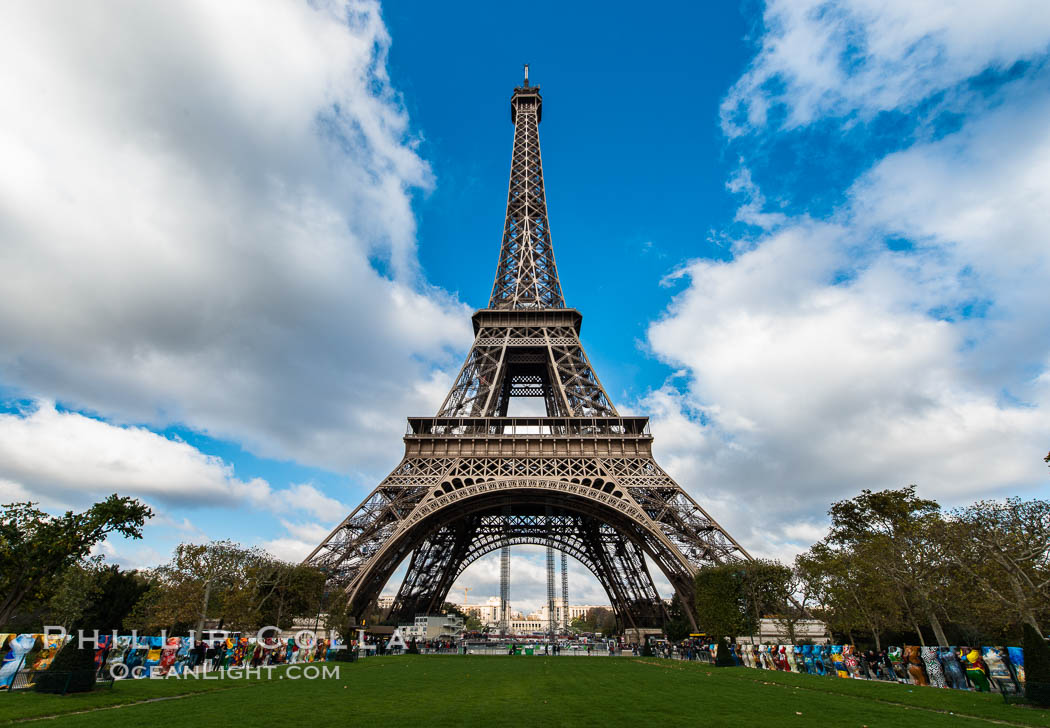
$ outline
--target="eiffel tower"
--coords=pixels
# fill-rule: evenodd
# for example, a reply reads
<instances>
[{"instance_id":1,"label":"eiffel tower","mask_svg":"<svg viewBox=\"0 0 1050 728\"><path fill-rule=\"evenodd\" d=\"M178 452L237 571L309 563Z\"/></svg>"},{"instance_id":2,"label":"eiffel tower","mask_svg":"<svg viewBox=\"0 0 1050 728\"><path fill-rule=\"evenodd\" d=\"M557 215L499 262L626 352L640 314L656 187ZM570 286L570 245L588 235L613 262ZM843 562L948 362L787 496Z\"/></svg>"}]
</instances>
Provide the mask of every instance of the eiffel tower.
<instances>
[{"instance_id":1,"label":"eiffel tower","mask_svg":"<svg viewBox=\"0 0 1050 728\"><path fill-rule=\"evenodd\" d=\"M506 216L496 275L488 306L473 313L474 343L436 417L409 417L403 459L368 497L306 558L344 591L353 615L367 614L395 569L407 558L407 571L390 612L392 618L409 620L417 613L432 613L440 607L457 577L475 560L506 545L529 544L552 547L579 560L592 572L608 595L620 628L660 627L668 616L650 574L649 561L663 573L685 604L692 604L695 572L701 565L750 558L743 548L654 461L648 417L619 415L593 369L580 342L581 313L565 304L553 252L546 205L538 129L543 114L540 88L529 84L527 65L523 85L514 89L509 109L515 130ZM508 417L508 403L515 397L543 398L546 417Z\"/></svg>"}]
</instances>

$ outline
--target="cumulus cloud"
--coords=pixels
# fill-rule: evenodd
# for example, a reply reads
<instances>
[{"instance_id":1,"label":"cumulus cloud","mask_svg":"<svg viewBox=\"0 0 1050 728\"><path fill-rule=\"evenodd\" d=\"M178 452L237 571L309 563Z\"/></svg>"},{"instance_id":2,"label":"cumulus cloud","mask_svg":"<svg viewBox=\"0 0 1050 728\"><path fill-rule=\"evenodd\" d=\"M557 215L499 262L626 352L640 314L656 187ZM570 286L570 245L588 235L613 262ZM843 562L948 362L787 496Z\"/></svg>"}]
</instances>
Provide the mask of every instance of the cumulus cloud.
<instances>
[{"instance_id":1,"label":"cumulus cloud","mask_svg":"<svg viewBox=\"0 0 1050 728\"><path fill-rule=\"evenodd\" d=\"M274 539L264 541L259 545L273 555L290 562L299 562L307 556L328 536L332 529L332 521L343 517L345 513L341 511L337 514L328 513L323 515L324 523L310 522L292 522L285 519L281 519L281 524L287 533Z\"/></svg>"},{"instance_id":2,"label":"cumulus cloud","mask_svg":"<svg viewBox=\"0 0 1050 728\"><path fill-rule=\"evenodd\" d=\"M449 351L465 349L471 336L464 306L422 281L416 264L411 194L433 183L384 68L390 40L374 1L342 2L107 4L104 8L44 2L8 5L0 29L0 265L6 280L0 307L0 380L27 396L57 399L116 421L162 425L173 422L241 443L259 454L337 469L382 470L395 457L404 414L434 411L448 384Z\"/></svg>"},{"instance_id":3,"label":"cumulus cloud","mask_svg":"<svg viewBox=\"0 0 1050 728\"><path fill-rule=\"evenodd\" d=\"M723 128L733 137L766 126L774 112L784 128L800 127L827 116L869 118L882 110L909 110L938 92L952 87L988 69L1006 69L1011 63L1044 55L1050 42L1050 18L1040 0L1004 0L992 3L961 0L919 4L908 0L769 0L765 9L757 53L746 72L731 89L722 103Z\"/></svg>"},{"instance_id":4,"label":"cumulus cloud","mask_svg":"<svg viewBox=\"0 0 1050 728\"><path fill-rule=\"evenodd\" d=\"M294 484L287 488L274 488L262 478L241 479L222 458L205 454L184 441L168 438L141 427L117 426L77 413L58 410L52 402L37 402L30 411L0 415L0 492L7 503L11 500L36 500L51 508L83 507L111 493L136 496L163 508L244 507L280 514L297 511L330 521L340 517L348 510L344 504L326 496L309 484ZM160 514L157 522L198 539L204 534L189 518Z\"/></svg>"},{"instance_id":5,"label":"cumulus cloud","mask_svg":"<svg viewBox=\"0 0 1050 728\"><path fill-rule=\"evenodd\" d=\"M966 13L949 5L770 2L757 58L725 100L727 132L775 135L783 128L891 109L905 110L988 69L1030 58L1024 72L998 82L985 100L967 109L956 132L920 141L874 161L840 196L839 206L823 218L766 208L761 191L745 167L728 185L746 198L736 218L758 232L735 242L731 261L692 260L674 274L688 283L649 331L651 350L681 372L641 403L654 413L655 450L666 465L753 554L790 556L820 536L828 503L860 491L917 483L922 494L950 505L979 498L1036 492L1046 479L1042 456L1050 439L1050 335L1044 283L1050 271L1050 252L1045 243L1045 211L1050 208L1050 136L1045 123L1050 106L1046 53L1050 29L1044 13L1026 13L1022 3L971 6ZM784 109L784 124L767 126L767 110Z\"/></svg>"},{"instance_id":6,"label":"cumulus cloud","mask_svg":"<svg viewBox=\"0 0 1050 728\"><path fill-rule=\"evenodd\" d=\"M510 598L512 609L523 613L538 612L547 599L546 562L545 547L528 545L512 546L510 561ZM467 568L453 586L449 594L449 601L461 602L464 596L463 587L469 587L468 598L469 603L484 603L487 598L500 595L500 552L496 551L477 560ZM595 577L578 561L569 557L569 599L571 604L584 604L609 605L609 599ZM561 589L560 555L556 564L556 595L560 597ZM392 579L388 589L395 591L400 582Z\"/></svg>"}]
</instances>

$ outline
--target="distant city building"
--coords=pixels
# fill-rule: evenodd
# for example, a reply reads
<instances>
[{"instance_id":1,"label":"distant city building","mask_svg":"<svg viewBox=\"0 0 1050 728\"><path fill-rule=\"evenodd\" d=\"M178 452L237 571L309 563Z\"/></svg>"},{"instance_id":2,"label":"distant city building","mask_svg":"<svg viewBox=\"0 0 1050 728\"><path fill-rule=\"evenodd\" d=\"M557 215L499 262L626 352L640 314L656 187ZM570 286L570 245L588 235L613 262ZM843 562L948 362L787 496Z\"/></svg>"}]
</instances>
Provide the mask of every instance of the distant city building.
<instances>
[{"instance_id":1,"label":"distant city building","mask_svg":"<svg viewBox=\"0 0 1050 728\"><path fill-rule=\"evenodd\" d=\"M783 620L772 618L761 618L758 634L742 636L737 638L737 643L774 644L787 644L792 642L788 623ZM826 624L819 620L809 619L803 619L794 623L794 643L809 642L816 644L825 644L830 642Z\"/></svg>"},{"instance_id":2,"label":"distant city building","mask_svg":"<svg viewBox=\"0 0 1050 728\"><path fill-rule=\"evenodd\" d=\"M536 632L545 632L549 627L549 608L546 603L536 612L524 615L519 611L515 611L508 602L507 609L507 617L508 629L511 634L526 634ZM500 625L500 597L491 597L483 604L455 604L463 613L475 617L486 627L495 628ZM566 609L561 598L555 598L555 628L560 631L568 628L574 619L585 617L588 611L595 608L611 609L610 605L569 605Z\"/></svg>"},{"instance_id":3,"label":"distant city building","mask_svg":"<svg viewBox=\"0 0 1050 728\"><path fill-rule=\"evenodd\" d=\"M420 640L432 640L444 637L457 637L464 629L464 622L462 616L455 614L442 614L438 615L417 615L412 624L398 625L405 640L415 639Z\"/></svg>"}]
</instances>

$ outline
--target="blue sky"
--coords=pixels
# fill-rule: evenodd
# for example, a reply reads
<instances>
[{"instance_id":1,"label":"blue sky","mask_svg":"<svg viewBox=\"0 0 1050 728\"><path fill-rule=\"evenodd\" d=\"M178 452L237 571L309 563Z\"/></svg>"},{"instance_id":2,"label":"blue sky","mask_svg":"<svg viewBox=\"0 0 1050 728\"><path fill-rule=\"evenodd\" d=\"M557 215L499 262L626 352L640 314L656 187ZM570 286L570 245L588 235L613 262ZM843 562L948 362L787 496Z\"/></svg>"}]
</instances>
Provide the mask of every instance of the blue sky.
<instances>
[{"instance_id":1,"label":"blue sky","mask_svg":"<svg viewBox=\"0 0 1050 728\"><path fill-rule=\"evenodd\" d=\"M866 489L914 484L947 506L1008 495L1046 496L1050 430L1050 327L1043 282L1050 269L1045 233L1050 196L1049 20L1040 2L950 3L786 1L639 6L532 3L528 9L483 3L360 2L88 7L19 3L0 10L0 267L6 274L0 321L0 496L61 511L116 491L145 498L158 512L141 543L107 542L106 555L131 567L156 564L182 539L231 538L299 559L399 461L405 416L435 412L470 343L469 313L487 302L502 227L512 134L507 101L526 61L546 100L541 135L552 233L566 299L585 314L582 340L620 411L651 414L660 462L754 554L789 559L822 535L827 504ZM542 564L525 548L514 563L516 603L533 606L543 592ZM476 598L496 593L497 565L483 558L460 579ZM580 601L603 601L595 582L574 563L573 588Z\"/></svg>"}]
</instances>

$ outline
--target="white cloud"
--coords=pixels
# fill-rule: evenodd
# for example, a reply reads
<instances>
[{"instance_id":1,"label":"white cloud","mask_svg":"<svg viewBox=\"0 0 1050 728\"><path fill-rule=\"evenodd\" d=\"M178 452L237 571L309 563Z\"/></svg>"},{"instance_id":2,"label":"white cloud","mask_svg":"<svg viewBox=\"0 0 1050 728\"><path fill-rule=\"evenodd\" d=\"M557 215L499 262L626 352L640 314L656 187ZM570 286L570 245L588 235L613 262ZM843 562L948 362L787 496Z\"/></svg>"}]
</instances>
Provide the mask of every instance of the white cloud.
<instances>
[{"instance_id":1,"label":"white cloud","mask_svg":"<svg viewBox=\"0 0 1050 728\"><path fill-rule=\"evenodd\" d=\"M763 197L745 168L730 184L746 198L737 218L762 228L757 239L737 242L731 262L691 261L676 274L689 284L648 332L651 349L667 363L688 373L651 393L641 406L654 412L655 451L668 468L751 552L788 557L820 536L828 503L860 492L917 483L921 494L949 505L984 497L1038 493L1047 480L1042 457L1050 440L1050 324L1044 283L1050 273L1045 224L1050 202L1050 98L1045 59L1037 59L1024 75L995 88L993 103L974 105L956 132L934 141L923 141L878 160L843 193L843 204L825 219L765 212ZM1007 3L941 24L922 3L870 17L854 3L811 14L774 2L768 13L786 18L765 37L755 66L727 98L730 108L744 100L753 109L785 100L758 79L786 73L794 124L856 111L903 108L984 69L1039 52L1042 18L1030 30L996 15ZM802 72L811 52L800 47L798 32L831 33L829 44L843 41L825 25L842 22L859 23L872 51L864 62L837 77L824 67ZM907 50L918 37L943 50L932 65L909 70ZM959 24L986 22L987 43L977 44Z\"/></svg>"},{"instance_id":2,"label":"white cloud","mask_svg":"<svg viewBox=\"0 0 1050 728\"><path fill-rule=\"evenodd\" d=\"M310 484L293 484L275 494L276 498L285 508L307 512L323 522L329 523L342 518L350 512L351 508L337 500L327 496Z\"/></svg>"},{"instance_id":3,"label":"white cloud","mask_svg":"<svg viewBox=\"0 0 1050 728\"><path fill-rule=\"evenodd\" d=\"M1044 54L1050 42L1050 17L1042 0L1000 0L996 2L957 0L929 3L906 0L770 0L766 6L757 54L748 69L729 92L722 105L723 128L732 136L766 126L771 110L784 109L784 128L802 126L824 117L871 116L880 111L912 108L935 93L952 87L989 68L1004 69L1013 62Z\"/></svg>"},{"instance_id":4,"label":"white cloud","mask_svg":"<svg viewBox=\"0 0 1050 728\"><path fill-rule=\"evenodd\" d=\"M330 534L332 527L330 523L333 514L325 514L325 520L329 525L312 522L292 522L281 518L281 524L287 533L274 539L262 541L259 546L277 557L290 562L299 562L307 556ZM342 518L346 514L341 512L336 518Z\"/></svg>"},{"instance_id":5,"label":"white cloud","mask_svg":"<svg viewBox=\"0 0 1050 728\"><path fill-rule=\"evenodd\" d=\"M141 427L120 427L76 413L58 411L52 402L38 402L32 411L16 414L0 414L0 477L21 485L25 491L48 502L83 506L101 495L118 492L176 505L230 505L241 502L264 503L270 496L270 486L260 478L244 481L236 477L232 468L217 457L206 455L187 443L167 438Z\"/></svg>"},{"instance_id":6,"label":"white cloud","mask_svg":"<svg viewBox=\"0 0 1050 728\"><path fill-rule=\"evenodd\" d=\"M350 509L306 483L275 489L260 477L246 480L237 477L233 468L218 457L204 454L186 442L167 438L142 427L116 426L78 413L59 411L51 402L38 402L31 411L0 415L0 492L6 501L33 499L52 509L83 507L111 493L138 497L164 508L192 507L247 507L277 514L302 512L330 522L342 517ZM185 516L178 518L161 512L156 523L201 539L203 532Z\"/></svg>"},{"instance_id":7,"label":"white cloud","mask_svg":"<svg viewBox=\"0 0 1050 728\"><path fill-rule=\"evenodd\" d=\"M547 600L546 564L545 547L528 545L511 546L510 569L510 598L512 609L526 613L539 610ZM463 588L468 586L471 590L467 595L470 604L483 603L490 597L498 597L500 593L500 552L496 551L477 560L468 567L454 584L448 596L449 601L462 602L464 594ZM569 598L571 604L609 605L609 599L597 580L581 563L570 557L568 561L569 571ZM561 595L560 555L556 564L556 594ZM395 592L400 583L392 579L389 589Z\"/></svg>"},{"instance_id":8,"label":"white cloud","mask_svg":"<svg viewBox=\"0 0 1050 728\"><path fill-rule=\"evenodd\" d=\"M0 380L29 396L57 399L117 421L165 425L176 421L264 454L337 469L383 470L394 459L405 413L435 410L448 383L449 348L464 349L471 337L465 307L419 280L410 190L431 185L430 171L415 151L406 116L385 72L387 36L376 2L353 0L347 3L110 3L100 6L29 3L6 5L0 25L0 263L6 279L0 306Z\"/></svg>"}]
</instances>

